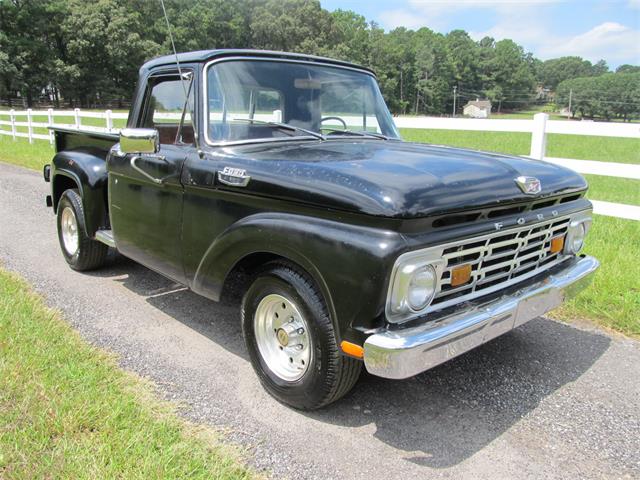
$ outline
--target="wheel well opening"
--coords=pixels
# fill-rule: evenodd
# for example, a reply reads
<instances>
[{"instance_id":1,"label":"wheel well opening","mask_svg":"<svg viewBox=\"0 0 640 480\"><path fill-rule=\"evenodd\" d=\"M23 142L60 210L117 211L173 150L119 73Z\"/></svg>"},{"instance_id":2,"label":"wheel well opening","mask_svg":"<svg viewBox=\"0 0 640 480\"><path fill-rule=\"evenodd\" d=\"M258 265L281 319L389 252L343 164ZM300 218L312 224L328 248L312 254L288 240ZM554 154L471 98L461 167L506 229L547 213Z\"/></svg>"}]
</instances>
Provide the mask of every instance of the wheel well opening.
<instances>
[{"instance_id":1,"label":"wheel well opening","mask_svg":"<svg viewBox=\"0 0 640 480\"><path fill-rule=\"evenodd\" d=\"M286 261L290 261L286 258L276 254L264 252L256 252L246 256L236 263L232 269L225 278L220 298L233 303L240 301L244 293L250 285L249 285L254 274L264 265L270 262L279 260Z\"/></svg>"},{"instance_id":2,"label":"wheel well opening","mask_svg":"<svg viewBox=\"0 0 640 480\"><path fill-rule=\"evenodd\" d=\"M248 255L238 261L227 275L224 281L221 293L220 300L227 304L236 305L240 303L244 294L250 286L254 276L265 264L279 261L288 264L296 269L308 279L318 290L323 299L336 328L338 336L336 313L329 293L320 283L322 278L315 278L313 274L298 263L284 256L266 252L257 252Z\"/></svg>"},{"instance_id":3,"label":"wheel well opening","mask_svg":"<svg viewBox=\"0 0 640 480\"><path fill-rule=\"evenodd\" d=\"M71 178L64 175L56 175L53 180L53 205L54 211L57 211L57 207L61 196L64 191L70 189L77 189L78 187L75 181Z\"/></svg>"}]
</instances>

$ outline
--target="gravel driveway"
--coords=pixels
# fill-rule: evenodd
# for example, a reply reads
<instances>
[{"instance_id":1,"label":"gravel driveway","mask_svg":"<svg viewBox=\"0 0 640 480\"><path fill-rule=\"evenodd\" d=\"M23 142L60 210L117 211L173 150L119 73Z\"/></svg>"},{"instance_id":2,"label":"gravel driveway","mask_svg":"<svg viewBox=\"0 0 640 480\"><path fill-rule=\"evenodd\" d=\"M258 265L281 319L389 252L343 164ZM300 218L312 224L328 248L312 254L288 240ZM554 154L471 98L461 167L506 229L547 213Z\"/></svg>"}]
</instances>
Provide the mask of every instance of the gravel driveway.
<instances>
[{"instance_id":1,"label":"gravel driveway","mask_svg":"<svg viewBox=\"0 0 640 480\"><path fill-rule=\"evenodd\" d=\"M22 275L91 342L118 354L123 367L155 381L162 396L184 403L184 416L224 431L229 439L247 446L253 464L279 478L411 479L416 478L640 478L640 343L540 318L433 370L405 381L389 381L364 374L352 393L336 404L316 413L301 413L282 406L264 393L250 367L241 337L238 308L213 303L124 258L117 259L109 268L85 275L68 269L58 249L54 217L43 201L48 187L38 174L0 163L0 263Z\"/></svg>"}]
</instances>

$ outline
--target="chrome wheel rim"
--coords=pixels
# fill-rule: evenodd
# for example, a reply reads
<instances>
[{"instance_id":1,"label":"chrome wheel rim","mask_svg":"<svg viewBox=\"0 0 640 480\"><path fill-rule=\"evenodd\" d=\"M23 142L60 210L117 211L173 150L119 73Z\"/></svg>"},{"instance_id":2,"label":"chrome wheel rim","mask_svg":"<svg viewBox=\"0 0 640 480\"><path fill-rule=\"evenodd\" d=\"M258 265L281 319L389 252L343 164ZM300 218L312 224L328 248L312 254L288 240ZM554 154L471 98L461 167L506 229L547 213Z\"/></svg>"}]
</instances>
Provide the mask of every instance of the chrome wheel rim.
<instances>
[{"instance_id":1,"label":"chrome wheel rim","mask_svg":"<svg viewBox=\"0 0 640 480\"><path fill-rule=\"evenodd\" d=\"M275 375L284 380L292 382L300 379L308 370L312 355L311 342L307 322L295 304L285 297L277 294L266 295L260 302L254 316L254 331L257 345L261 356L268 367Z\"/></svg>"},{"instance_id":2,"label":"chrome wheel rim","mask_svg":"<svg viewBox=\"0 0 640 480\"><path fill-rule=\"evenodd\" d=\"M65 207L61 216L61 230L64 247L66 251L69 255L74 255L78 249L79 240L78 233L78 228L76 216L72 208L70 207Z\"/></svg>"}]
</instances>

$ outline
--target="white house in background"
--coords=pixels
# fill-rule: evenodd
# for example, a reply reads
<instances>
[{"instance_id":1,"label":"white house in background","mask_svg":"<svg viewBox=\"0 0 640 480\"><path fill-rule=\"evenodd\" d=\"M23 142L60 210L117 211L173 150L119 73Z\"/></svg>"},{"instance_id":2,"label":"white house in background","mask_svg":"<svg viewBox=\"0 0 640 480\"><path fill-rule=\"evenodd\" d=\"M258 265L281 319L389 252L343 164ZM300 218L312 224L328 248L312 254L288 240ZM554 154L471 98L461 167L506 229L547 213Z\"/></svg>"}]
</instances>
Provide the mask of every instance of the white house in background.
<instances>
[{"instance_id":1,"label":"white house in background","mask_svg":"<svg viewBox=\"0 0 640 480\"><path fill-rule=\"evenodd\" d=\"M477 99L474 101L469 101L463 108L463 114L470 117L475 118L488 118L490 115L492 106L490 100L481 100Z\"/></svg>"}]
</instances>

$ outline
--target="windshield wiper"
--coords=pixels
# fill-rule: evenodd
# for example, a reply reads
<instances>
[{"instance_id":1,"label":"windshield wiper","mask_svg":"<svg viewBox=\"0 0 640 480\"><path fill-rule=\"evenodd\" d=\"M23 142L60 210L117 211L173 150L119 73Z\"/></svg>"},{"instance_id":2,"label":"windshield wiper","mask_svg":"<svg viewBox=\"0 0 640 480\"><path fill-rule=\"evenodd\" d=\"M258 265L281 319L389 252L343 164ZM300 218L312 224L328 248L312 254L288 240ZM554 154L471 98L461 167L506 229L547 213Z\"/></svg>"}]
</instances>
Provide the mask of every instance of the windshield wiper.
<instances>
[{"instance_id":1,"label":"windshield wiper","mask_svg":"<svg viewBox=\"0 0 640 480\"><path fill-rule=\"evenodd\" d=\"M360 136L377 138L385 140L389 140L389 137L382 134L365 131L357 131L346 129L342 129L322 128L325 130L329 130L330 134L343 134Z\"/></svg>"},{"instance_id":2,"label":"windshield wiper","mask_svg":"<svg viewBox=\"0 0 640 480\"><path fill-rule=\"evenodd\" d=\"M298 131L314 137L321 140L325 140L325 138L322 134L293 125L285 123L268 121L264 121L255 119L245 118L232 118L231 121L244 121L250 123L254 123L262 125L294 131Z\"/></svg>"}]
</instances>

